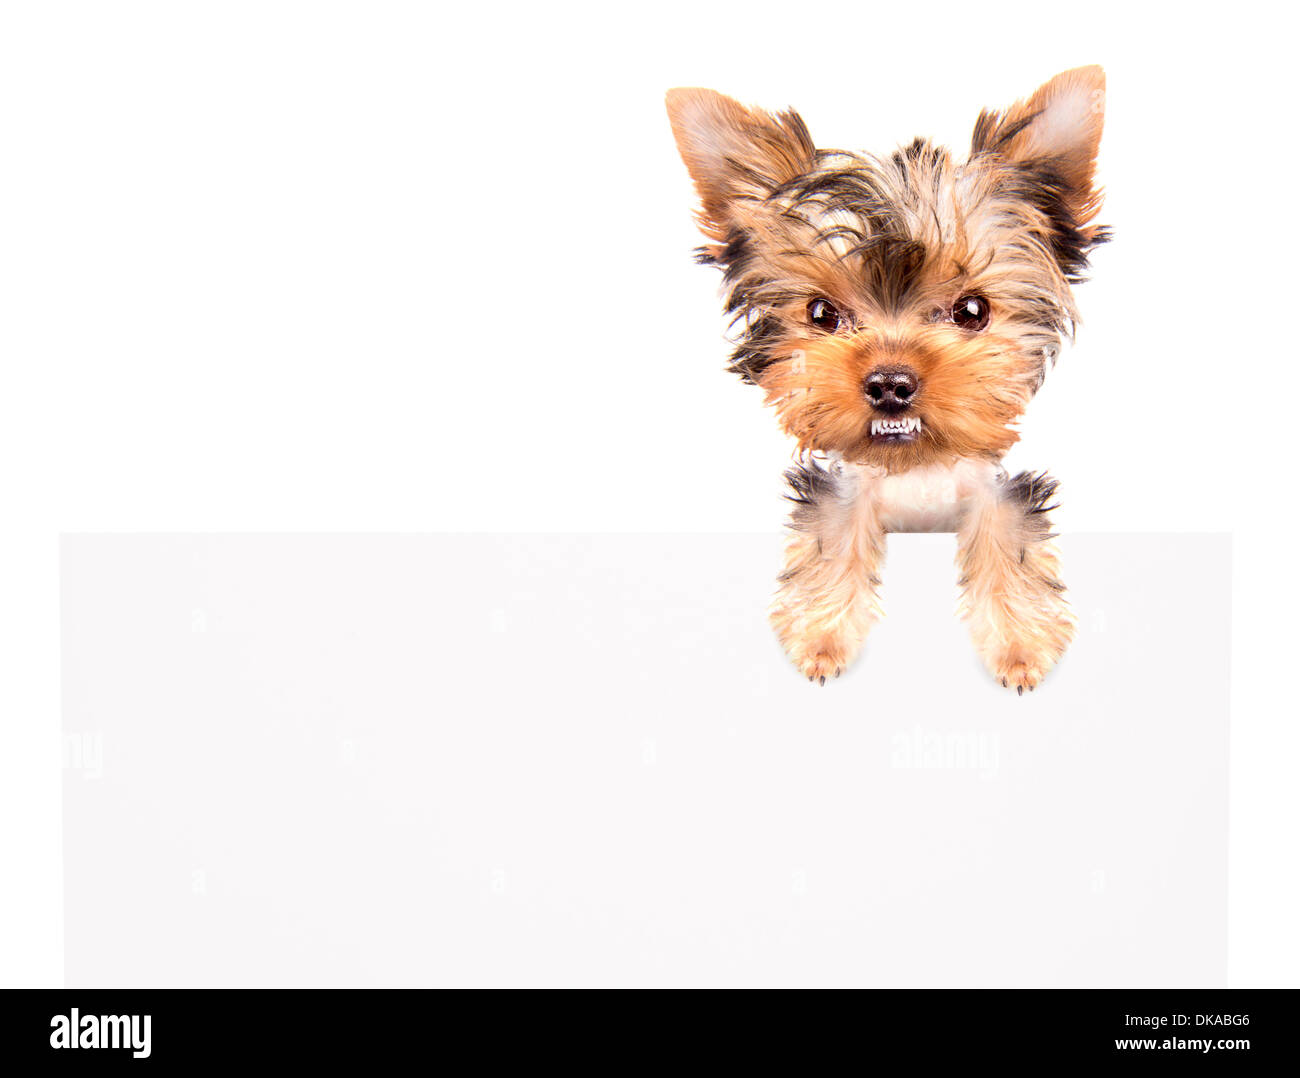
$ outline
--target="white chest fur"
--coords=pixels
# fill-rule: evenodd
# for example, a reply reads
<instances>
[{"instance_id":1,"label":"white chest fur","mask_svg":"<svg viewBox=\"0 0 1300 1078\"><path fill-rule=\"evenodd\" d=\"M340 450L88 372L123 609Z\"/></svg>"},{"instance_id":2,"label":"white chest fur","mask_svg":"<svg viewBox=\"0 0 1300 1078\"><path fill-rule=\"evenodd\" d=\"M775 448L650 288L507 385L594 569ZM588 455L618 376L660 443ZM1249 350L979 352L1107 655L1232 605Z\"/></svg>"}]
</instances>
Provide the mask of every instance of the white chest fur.
<instances>
[{"instance_id":1,"label":"white chest fur","mask_svg":"<svg viewBox=\"0 0 1300 1078\"><path fill-rule=\"evenodd\" d=\"M860 497L870 499L883 530L894 532L956 532L961 516L973 502L995 497L1002 470L998 464L987 461L964 459L951 465L922 467L895 474L859 465L845 465L859 471Z\"/></svg>"}]
</instances>

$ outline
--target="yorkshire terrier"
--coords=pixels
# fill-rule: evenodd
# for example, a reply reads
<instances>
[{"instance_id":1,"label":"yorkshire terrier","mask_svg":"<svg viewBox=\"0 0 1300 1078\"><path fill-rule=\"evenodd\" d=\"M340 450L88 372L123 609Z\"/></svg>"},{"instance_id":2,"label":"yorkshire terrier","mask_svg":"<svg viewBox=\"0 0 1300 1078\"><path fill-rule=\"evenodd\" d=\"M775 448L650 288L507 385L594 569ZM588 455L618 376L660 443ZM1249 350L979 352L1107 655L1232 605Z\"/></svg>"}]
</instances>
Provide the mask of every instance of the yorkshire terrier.
<instances>
[{"instance_id":1,"label":"yorkshire terrier","mask_svg":"<svg viewBox=\"0 0 1300 1078\"><path fill-rule=\"evenodd\" d=\"M956 531L962 614L984 664L1004 686L1032 690L1064 652L1075 631L1047 518L1057 484L1043 473L1006 474L999 461L1019 437L1013 427L1078 321L1071 286L1082 282L1090 251L1109 236L1095 221L1103 197L1093 181L1104 112L1104 72L1091 65L1062 73L1006 111L980 113L965 162L921 138L885 157L817 149L797 112L768 113L707 89L674 89L666 96L671 127L699 197L698 222L705 239L697 259L722 269L725 306L740 334L729 367L758 387L800 449L797 466L787 473L794 505L784 567L770 616L781 642L798 669L821 684L847 667L880 614L877 594L887 532Z\"/></svg>"}]
</instances>

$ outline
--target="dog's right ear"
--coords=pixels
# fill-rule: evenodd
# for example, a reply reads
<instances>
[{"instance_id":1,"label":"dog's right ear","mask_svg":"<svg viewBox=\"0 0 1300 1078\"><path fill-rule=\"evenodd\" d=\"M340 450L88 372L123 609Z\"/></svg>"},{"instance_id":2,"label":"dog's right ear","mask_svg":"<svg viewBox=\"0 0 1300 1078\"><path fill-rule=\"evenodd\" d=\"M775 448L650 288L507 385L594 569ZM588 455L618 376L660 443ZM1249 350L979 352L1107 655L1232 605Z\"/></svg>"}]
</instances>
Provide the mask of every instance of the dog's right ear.
<instances>
[{"instance_id":1,"label":"dog's right ear","mask_svg":"<svg viewBox=\"0 0 1300 1078\"><path fill-rule=\"evenodd\" d=\"M814 168L816 152L804 121L793 110L775 114L745 107L731 98L708 89L680 88L667 91L666 106L677 145L702 202L698 221L707 238L724 244L739 205L765 197L777 186Z\"/></svg>"}]
</instances>

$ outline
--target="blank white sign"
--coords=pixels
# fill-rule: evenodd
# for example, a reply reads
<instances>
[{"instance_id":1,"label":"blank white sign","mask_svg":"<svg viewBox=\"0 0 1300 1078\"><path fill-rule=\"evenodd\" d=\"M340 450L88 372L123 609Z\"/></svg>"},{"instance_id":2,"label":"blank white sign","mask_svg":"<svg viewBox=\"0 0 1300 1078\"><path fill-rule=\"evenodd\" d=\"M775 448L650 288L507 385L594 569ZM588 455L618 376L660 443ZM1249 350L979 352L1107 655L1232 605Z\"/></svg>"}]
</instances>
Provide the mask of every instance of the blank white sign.
<instances>
[{"instance_id":1,"label":"blank white sign","mask_svg":"<svg viewBox=\"0 0 1300 1078\"><path fill-rule=\"evenodd\" d=\"M763 619L781 548L778 535L437 535L77 535L65 537L62 568L67 982L69 986L548 985L1208 986L1226 982L1229 537L1074 534L1062 542L1081 634L1063 663L1038 691L1018 699L984 674L953 615L952 536L891 536L884 595L888 612L853 670L822 689L790 668Z\"/></svg>"}]
</instances>

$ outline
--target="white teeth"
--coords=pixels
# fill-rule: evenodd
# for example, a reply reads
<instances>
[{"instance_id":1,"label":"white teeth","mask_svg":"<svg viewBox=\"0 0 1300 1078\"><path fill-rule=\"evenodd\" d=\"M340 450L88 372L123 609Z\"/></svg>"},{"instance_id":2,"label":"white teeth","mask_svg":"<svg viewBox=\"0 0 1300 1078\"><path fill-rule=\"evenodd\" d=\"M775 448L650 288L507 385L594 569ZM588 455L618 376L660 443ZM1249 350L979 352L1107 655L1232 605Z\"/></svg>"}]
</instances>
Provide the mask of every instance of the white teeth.
<instances>
[{"instance_id":1,"label":"white teeth","mask_svg":"<svg viewBox=\"0 0 1300 1078\"><path fill-rule=\"evenodd\" d=\"M892 434L920 433L921 428L921 421L919 417L909 417L897 419L874 419L871 424L871 432L873 436Z\"/></svg>"}]
</instances>

